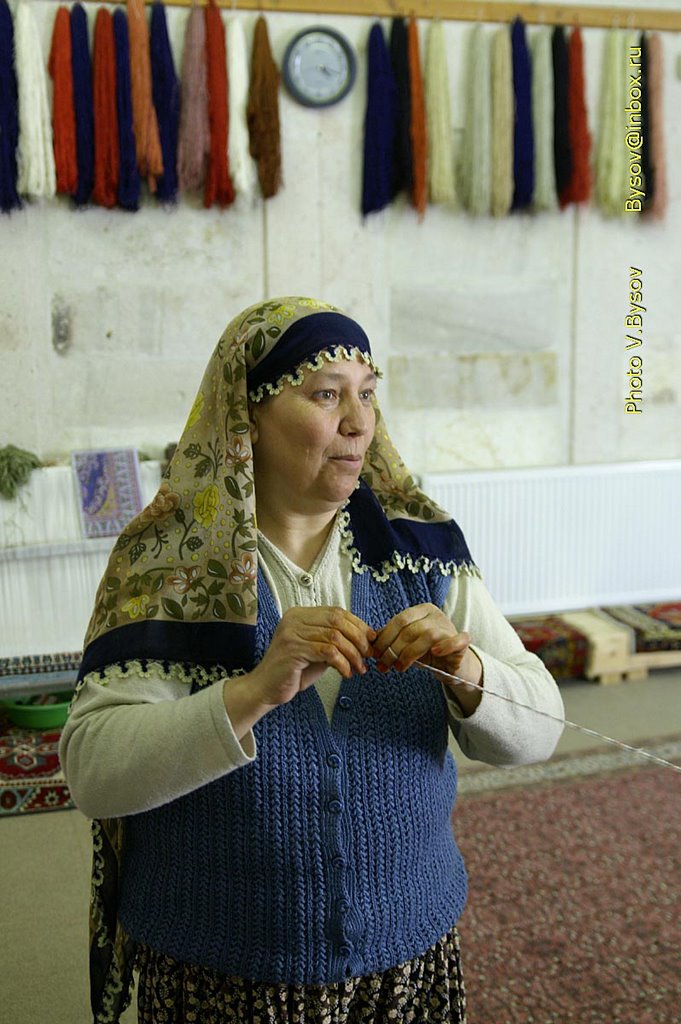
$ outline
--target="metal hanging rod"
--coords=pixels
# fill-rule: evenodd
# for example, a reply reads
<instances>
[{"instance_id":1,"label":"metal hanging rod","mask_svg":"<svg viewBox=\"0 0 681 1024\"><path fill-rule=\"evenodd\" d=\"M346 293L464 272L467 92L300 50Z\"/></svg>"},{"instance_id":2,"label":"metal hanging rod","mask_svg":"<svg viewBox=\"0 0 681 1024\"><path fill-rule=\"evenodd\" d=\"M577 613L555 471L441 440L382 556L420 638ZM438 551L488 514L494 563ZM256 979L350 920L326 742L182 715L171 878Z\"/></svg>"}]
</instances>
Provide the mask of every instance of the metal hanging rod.
<instances>
[{"instance_id":1,"label":"metal hanging rod","mask_svg":"<svg viewBox=\"0 0 681 1024\"><path fill-rule=\"evenodd\" d=\"M630 29L637 30L681 31L681 13L645 7L625 8L612 6L590 7L571 4L492 2L488 0L371 0L217 0L218 6L227 9L275 13L300 12L318 16L341 15L359 15L373 18L399 16L427 19L503 23L520 17L528 24ZM163 0L167 6L190 7L195 0ZM100 3L102 0L85 0Z\"/></svg>"}]
</instances>

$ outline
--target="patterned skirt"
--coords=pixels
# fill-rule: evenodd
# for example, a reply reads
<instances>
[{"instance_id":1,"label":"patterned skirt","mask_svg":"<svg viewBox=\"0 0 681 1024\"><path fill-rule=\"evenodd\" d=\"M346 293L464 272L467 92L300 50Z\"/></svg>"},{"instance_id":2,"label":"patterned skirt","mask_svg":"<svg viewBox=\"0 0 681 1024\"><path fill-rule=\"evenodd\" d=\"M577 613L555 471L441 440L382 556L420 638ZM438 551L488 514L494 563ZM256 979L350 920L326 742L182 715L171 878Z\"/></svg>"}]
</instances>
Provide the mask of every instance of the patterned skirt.
<instances>
[{"instance_id":1,"label":"patterned skirt","mask_svg":"<svg viewBox=\"0 0 681 1024\"><path fill-rule=\"evenodd\" d=\"M388 1024L395 1021L405 1024L465 1024L465 998L458 932L453 929L420 956L385 971L322 986L266 984L220 974L210 969L183 964L145 946L138 947L136 966L138 973L138 1024Z\"/></svg>"}]
</instances>

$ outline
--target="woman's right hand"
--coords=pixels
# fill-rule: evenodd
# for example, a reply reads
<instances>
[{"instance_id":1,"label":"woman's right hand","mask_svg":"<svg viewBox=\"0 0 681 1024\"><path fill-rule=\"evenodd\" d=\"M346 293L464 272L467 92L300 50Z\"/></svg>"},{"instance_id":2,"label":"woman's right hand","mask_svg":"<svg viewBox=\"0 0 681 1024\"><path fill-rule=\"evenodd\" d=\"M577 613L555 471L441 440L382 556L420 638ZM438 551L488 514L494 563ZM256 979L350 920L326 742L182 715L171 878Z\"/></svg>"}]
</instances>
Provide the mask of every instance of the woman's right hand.
<instances>
[{"instance_id":1,"label":"woman's right hand","mask_svg":"<svg viewBox=\"0 0 681 1024\"><path fill-rule=\"evenodd\" d=\"M345 678L366 672L365 659L371 655L371 644L376 637L376 632L354 614L339 607L292 607L283 614L263 659L249 674L254 694L263 705L272 706L284 704L314 683L328 667L334 668Z\"/></svg>"}]
</instances>

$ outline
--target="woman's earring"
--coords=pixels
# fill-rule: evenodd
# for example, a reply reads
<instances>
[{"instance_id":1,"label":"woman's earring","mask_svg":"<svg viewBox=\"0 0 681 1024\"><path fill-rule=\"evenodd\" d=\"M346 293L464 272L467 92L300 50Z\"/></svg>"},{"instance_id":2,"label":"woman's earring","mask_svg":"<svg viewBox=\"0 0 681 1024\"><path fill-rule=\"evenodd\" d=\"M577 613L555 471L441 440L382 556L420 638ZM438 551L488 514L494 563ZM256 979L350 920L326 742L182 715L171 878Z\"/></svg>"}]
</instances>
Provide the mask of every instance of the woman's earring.
<instances>
[{"instance_id":1,"label":"woman's earring","mask_svg":"<svg viewBox=\"0 0 681 1024\"><path fill-rule=\"evenodd\" d=\"M254 414L253 406L249 406L248 414L248 418L250 430L250 439L252 445L256 444L258 439L258 429L257 420Z\"/></svg>"}]
</instances>

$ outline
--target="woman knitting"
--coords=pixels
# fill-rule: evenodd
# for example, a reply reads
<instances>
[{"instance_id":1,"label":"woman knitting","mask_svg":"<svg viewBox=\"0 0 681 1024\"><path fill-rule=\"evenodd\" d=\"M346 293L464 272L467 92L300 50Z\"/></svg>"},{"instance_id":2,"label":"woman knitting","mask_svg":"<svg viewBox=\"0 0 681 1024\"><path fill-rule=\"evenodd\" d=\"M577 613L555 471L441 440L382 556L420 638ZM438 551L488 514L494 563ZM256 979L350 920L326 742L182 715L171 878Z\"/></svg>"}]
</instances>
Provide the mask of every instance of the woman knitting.
<instances>
[{"instance_id":1,"label":"woman knitting","mask_svg":"<svg viewBox=\"0 0 681 1024\"><path fill-rule=\"evenodd\" d=\"M457 524L416 487L386 434L374 395L378 373L363 329L332 306L308 299L284 298L253 305L229 324L212 356L182 437L155 500L123 531L111 554L91 618L77 695L61 742L60 757L76 803L95 822L91 941L91 986L94 1021L115 1023L128 1002L133 969L138 972L138 1020L147 1024L382 1024L392 1021L463 1023L466 1011L456 925L465 904L468 879L450 825L456 790L456 765L448 749L449 727L466 755L496 765L546 760L555 748L561 726L484 693L484 685L561 718L562 704L556 685L538 658L529 653L489 597ZM437 675L440 669L482 686L482 691Z\"/></svg>"}]
</instances>

